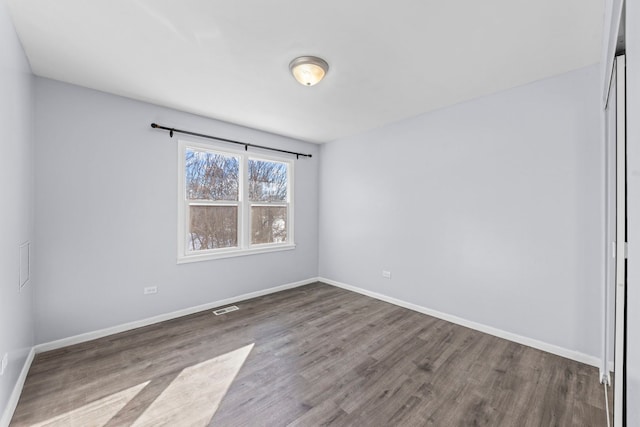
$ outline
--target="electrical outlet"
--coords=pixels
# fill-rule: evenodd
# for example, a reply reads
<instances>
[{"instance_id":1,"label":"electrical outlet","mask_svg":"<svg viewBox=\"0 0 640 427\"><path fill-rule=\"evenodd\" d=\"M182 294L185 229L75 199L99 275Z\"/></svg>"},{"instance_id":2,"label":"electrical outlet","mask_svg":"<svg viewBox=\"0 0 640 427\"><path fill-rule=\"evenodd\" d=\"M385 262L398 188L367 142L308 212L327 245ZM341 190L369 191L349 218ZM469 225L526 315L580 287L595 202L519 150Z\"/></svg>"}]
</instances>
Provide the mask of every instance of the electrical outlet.
<instances>
[{"instance_id":1,"label":"electrical outlet","mask_svg":"<svg viewBox=\"0 0 640 427\"><path fill-rule=\"evenodd\" d=\"M389 271L383 270L382 272L382 276L383 278L390 279L391 277L391 272Z\"/></svg>"},{"instance_id":2,"label":"electrical outlet","mask_svg":"<svg viewBox=\"0 0 640 427\"><path fill-rule=\"evenodd\" d=\"M8 353L5 353L2 359L0 369L0 375L3 375L7 367L8 363Z\"/></svg>"},{"instance_id":3,"label":"electrical outlet","mask_svg":"<svg viewBox=\"0 0 640 427\"><path fill-rule=\"evenodd\" d=\"M144 293L145 295L150 294L155 294L158 292L157 287L158 286L152 286L148 287L145 287L144 289Z\"/></svg>"}]
</instances>

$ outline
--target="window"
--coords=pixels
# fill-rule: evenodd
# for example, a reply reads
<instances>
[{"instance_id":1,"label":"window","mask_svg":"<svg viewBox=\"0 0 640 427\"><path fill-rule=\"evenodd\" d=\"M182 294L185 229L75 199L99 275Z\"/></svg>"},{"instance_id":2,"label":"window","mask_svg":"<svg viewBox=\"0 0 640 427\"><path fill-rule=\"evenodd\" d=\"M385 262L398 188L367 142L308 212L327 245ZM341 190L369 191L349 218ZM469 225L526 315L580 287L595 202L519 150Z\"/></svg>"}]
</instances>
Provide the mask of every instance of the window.
<instances>
[{"instance_id":1,"label":"window","mask_svg":"<svg viewBox=\"0 0 640 427\"><path fill-rule=\"evenodd\" d=\"M178 228L179 232L178 263L290 249L295 247L293 242L292 163L289 159L272 158L243 152L224 151L205 144L179 141L179 197Z\"/></svg>"},{"instance_id":2,"label":"window","mask_svg":"<svg viewBox=\"0 0 640 427\"><path fill-rule=\"evenodd\" d=\"M248 171L249 185L249 201L251 212L251 244L283 243L287 241L288 193L288 165L284 163L254 159L250 158Z\"/></svg>"}]
</instances>

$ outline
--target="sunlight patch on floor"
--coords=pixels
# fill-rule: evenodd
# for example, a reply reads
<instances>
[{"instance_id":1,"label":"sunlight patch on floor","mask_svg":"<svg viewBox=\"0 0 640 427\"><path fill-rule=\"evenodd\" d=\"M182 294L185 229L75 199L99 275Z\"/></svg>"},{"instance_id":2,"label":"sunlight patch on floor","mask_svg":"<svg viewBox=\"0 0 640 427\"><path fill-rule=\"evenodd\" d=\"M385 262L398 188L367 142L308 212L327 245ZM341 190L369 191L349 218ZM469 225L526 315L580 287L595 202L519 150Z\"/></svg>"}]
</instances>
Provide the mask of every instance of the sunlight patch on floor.
<instances>
[{"instance_id":1,"label":"sunlight patch on floor","mask_svg":"<svg viewBox=\"0 0 640 427\"><path fill-rule=\"evenodd\" d=\"M31 425L34 427L66 427L73 426L94 427L103 426L112 418L130 401L150 382L148 381L107 396L78 408L36 424Z\"/></svg>"},{"instance_id":2,"label":"sunlight patch on floor","mask_svg":"<svg viewBox=\"0 0 640 427\"><path fill-rule=\"evenodd\" d=\"M184 369L132 425L138 427L169 425L207 426L218 408L222 400L255 344L251 344Z\"/></svg>"},{"instance_id":3,"label":"sunlight patch on floor","mask_svg":"<svg viewBox=\"0 0 640 427\"><path fill-rule=\"evenodd\" d=\"M184 369L179 374L146 409L132 425L138 427L169 425L207 426L254 346L251 344ZM147 381L97 400L75 409L32 425L32 427L100 427L104 426L113 418L151 382Z\"/></svg>"}]
</instances>

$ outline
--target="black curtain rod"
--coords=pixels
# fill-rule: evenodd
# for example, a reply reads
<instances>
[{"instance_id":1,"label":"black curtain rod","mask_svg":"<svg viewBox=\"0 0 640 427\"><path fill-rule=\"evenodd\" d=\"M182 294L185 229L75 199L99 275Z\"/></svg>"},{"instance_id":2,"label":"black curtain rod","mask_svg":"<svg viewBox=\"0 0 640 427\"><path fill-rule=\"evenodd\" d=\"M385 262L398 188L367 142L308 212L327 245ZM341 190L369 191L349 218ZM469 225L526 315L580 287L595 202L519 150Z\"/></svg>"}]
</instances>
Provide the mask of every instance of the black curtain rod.
<instances>
[{"instance_id":1,"label":"black curtain rod","mask_svg":"<svg viewBox=\"0 0 640 427\"><path fill-rule=\"evenodd\" d=\"M152 122L151 127L155 129L167 130L172 138L174 133L179 133L205 138L241 145L245 146L245 151L250 147L273 151L295 155L296 158L303 157L307 157L311 158L313 156L311 154L307 154L285 150L259 145L232 140L199 133L184 130L162 126Z\"/></svg>"}]
</instances>

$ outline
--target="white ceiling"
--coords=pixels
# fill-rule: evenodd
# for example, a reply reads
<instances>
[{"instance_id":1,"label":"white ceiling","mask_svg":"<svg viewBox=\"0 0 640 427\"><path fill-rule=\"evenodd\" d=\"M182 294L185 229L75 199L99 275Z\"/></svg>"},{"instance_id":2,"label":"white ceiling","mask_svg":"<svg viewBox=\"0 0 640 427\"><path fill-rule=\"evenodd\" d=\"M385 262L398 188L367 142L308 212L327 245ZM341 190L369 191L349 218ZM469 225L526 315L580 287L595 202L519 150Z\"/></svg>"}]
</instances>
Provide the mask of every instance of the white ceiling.
<instances>
[{"instance_id":1,"label":"white ceiling","mask_svg":"<svg viewBox=\"0 0 640 427\"><path fill-rule=\"evenodd\" d=\"M312 2L292 0L8 0L11 12L34 74L313 142L330 141L443 107L598 62L600 58L604 0L393 0L327 0ZM305 54L323 57L331 66L325 80L312 88L299 85L290 74L287 66L292 59Z\"/></svg>"}]
</instances>

